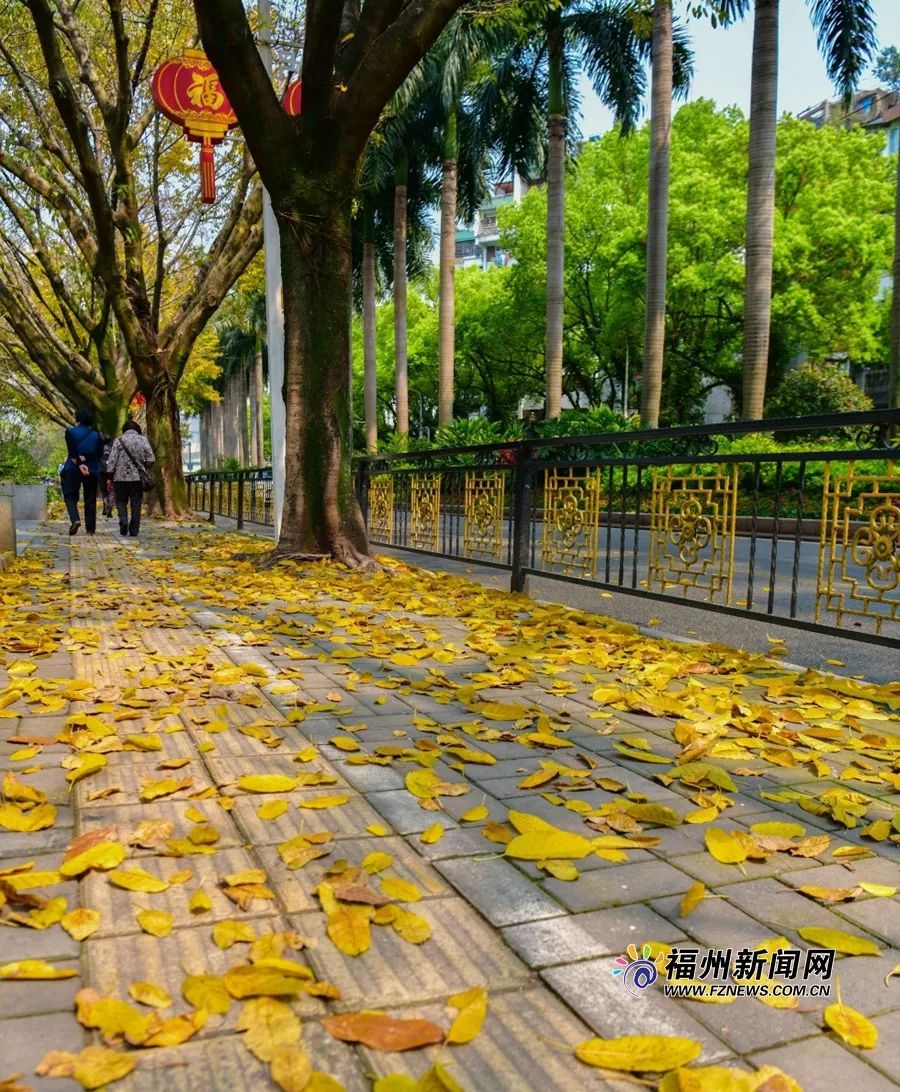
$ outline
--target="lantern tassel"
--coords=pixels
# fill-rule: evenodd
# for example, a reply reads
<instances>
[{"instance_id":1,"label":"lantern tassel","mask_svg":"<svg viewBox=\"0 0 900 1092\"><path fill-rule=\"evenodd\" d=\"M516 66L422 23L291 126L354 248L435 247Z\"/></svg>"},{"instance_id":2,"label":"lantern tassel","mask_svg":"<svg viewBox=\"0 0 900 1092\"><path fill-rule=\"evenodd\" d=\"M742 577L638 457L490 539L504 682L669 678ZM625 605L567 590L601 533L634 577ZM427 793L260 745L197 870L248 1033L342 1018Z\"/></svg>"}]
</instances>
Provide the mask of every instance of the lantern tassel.
<instances>
[{"instance_id":1,"label":"lantern tassel","mask_svg":"<svg viewBox=\"0 0 900 1092\"><path fill-rule=\"evenodd\" d=\"M203 203L208 204L215 203L216 197L215 162L213 145L208 139L204 139L201 144L200 155L201 197Z\"/></svg>"}]
</instances>

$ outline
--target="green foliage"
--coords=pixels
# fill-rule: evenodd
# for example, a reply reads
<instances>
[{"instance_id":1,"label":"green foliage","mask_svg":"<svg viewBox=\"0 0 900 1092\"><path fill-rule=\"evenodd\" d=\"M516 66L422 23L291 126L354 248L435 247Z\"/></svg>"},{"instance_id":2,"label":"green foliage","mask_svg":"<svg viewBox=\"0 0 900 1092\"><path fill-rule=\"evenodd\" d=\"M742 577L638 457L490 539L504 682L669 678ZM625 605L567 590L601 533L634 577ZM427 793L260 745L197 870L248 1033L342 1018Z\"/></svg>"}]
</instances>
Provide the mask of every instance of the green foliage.
<instances>
[{"instance_id":1,"label":"green foliage","mask_svg":"<svg viewBox=\"0 0 900 1092\"><path fill-rule=\"evenodd\" d=\"M538 437L575 436L620 432L632 427L637 427L637 419L630 421L607 406L603 405L588 409L577 409L563 410L558 419L535 422L535 432Z\"/></svg>"},{"instance_id":2,"label":"green foliage","mask_svg":"<svg viewBox=\"0 0 900 1092\"><path fill-rule=\"evenodd\" d=\"M523 422L516 420L509 422L492 422L483 417L457 418L448 425L438 429L434 438L434 448L447 448L494 444L500 442L523 439L525 431Z\"/></svg>"},{"instance_id":3,"label":"green foliage","mask_svg":"<svg viewBox=\"0 0 900 1092\"><path fill-rule=\"evenodd\" d=\"M900 93L900 52L894 45L881 50L872 69L879 84L896 93Z\"/></svg>"},{"instance_id":4,"label":"green foliage","mask_svg":"<svg viewBox=\"0 0 900 1092\"><path fill-rule=\"evenodd\" d=\"M772 418L833 414L871 409L872 401L856 384L833 365L828 363L814 364L806 364L787 374L767 403L765 416Z\"/></svg>"}]
</instances>

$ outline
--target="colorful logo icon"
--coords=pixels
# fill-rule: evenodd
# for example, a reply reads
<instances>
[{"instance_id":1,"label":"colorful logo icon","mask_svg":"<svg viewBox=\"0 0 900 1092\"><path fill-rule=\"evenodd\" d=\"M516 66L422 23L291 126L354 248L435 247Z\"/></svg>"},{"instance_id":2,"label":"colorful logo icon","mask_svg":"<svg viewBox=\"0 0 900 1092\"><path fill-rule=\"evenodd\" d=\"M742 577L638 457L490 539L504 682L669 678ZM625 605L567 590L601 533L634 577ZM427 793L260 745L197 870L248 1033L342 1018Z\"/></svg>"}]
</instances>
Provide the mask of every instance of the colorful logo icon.
<instances>
[{"instance_id":1,"label":"colorful logo icon","mask_svg":"<svg viewBox=\"0 0 900 1092\"><path fill-rule=\"evenodd\" d=\"M639 951L635 944L630 944L625 954L615 960L616 965L612 970L613 975L618 977L628 991L634 996L640 996L642 991L654 984L665 967L665 952L660 950L654 958L651 944L644 943Z\"/></svg>"}]
</instances>

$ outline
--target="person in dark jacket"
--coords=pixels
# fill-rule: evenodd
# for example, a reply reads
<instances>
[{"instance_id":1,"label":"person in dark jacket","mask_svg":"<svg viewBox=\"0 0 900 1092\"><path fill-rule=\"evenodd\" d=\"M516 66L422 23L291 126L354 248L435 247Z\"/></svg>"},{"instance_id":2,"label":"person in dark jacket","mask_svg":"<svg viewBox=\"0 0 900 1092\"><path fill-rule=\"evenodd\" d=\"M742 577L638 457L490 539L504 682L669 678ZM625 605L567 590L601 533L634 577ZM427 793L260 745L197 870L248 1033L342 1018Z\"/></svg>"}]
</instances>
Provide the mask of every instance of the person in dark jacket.
<instances>
[{"instance_id":1,"label":"person in dark jacket","mask_svg":"<svg viewBox=\"0 0 900 1092\"><path fill-rule=\"evenodd\" d=\"M107 459L107 471L113 478L121 535L136 537L140 529L141 506L144 489L142 475L148 475L155 458L151 445L143 436L139 424L129 420L124 426L122 435L114 440Z\"/></svg>"},{"instance_id":2,"label":"person in dark jacket","mask_svg":"<svg viewBox=\"0 0 900 1092\"><path fill-rule=\"evenodd\" d=\"M60 474L63 497L70 521L69 535L76 535L81 525L78 507L79 496L83 489L85 531L92 536L96 529L96 503L103 447L100 435L93 426L93 414L89 408L81 408L75 414L76 424L65 431L67 457Z\"/></svg>"}]
</instances>

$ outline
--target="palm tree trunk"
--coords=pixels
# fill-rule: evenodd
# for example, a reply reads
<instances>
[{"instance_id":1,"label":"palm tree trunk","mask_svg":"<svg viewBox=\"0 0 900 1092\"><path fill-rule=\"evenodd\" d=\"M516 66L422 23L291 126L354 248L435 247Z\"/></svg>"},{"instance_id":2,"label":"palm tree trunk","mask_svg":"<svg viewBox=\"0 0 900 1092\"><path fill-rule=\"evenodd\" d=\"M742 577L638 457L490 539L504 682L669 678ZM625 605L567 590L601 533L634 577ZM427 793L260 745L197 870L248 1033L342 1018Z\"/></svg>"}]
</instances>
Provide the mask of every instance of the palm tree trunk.
<instances>
[{"instance_id":1,"label":"palm tree trunk","mask_svg":"<svg viewBox=\"0 0 900 1092\"><path fill-rule=\"evenodd\" d=\"M254 467L260 466L262 461L260 455L257 426L258 412L258 393L256 383L256 359L254 358L252 370L249 376L249 407L250 423L249 430L250 452L250 465Z\"/></svg>"},{"instance_id":2,"label":"palm tree trunk","mask_svg":"<svg viewBox=\"0 0 900 1092\"><path fill-rule=\"evenodd\" d=\"M893 279L891 325L891 338L889 364L889 406L893 408L900 407L900 155L897 157L897 188L895 202L895 241L893 264Z\"/></svg>"},{"instance_id":3,"label":"palm tree trunk","mask_svg":"<svg viewBox=\"0 0 900 1092\"><path fill-rule=\"evenodd\" d=\"M558 417L561 411L564 319L564 240L565 206L566 108L563 82L564 42L557 12L550 16L548 32L549 79L547 193L547 294L545 358L546 378L545 417L551 419Z\"/></svg>"},{"instance_id":4,"label":"palm tree trunk","mask_svg":"<svg viewBox=\"0 0 900 1092\"><path fill-rule=\"evenodd\" d=\"M455 105L447 115L443 150L440 243L439 324L439 371L438 420L441 427L453 421L455 365L455 269L458 157L458 117Z\"/></svg>"},{"instance_id":5,"label":"palm tree trunk","mask_svg":"<svg viewBox=\"0 0 900 1092\"><path fill-rule=\"evenodd\" d=\"M394 338L395 360L396 428L401 435L407 435L409 431L407 336L407 202L408 162L404 152L399 152L396 169L394 207Z\"/></svg>"},{"instance_id":6,"label":"palm tree trunk","mask_svg":"<svg viewBox=\"0 0 900 1092\"><path fill-rule=\"evenodd\" d=\"M645 324L641 416L643 427L658 428L662 388L665 334L668 212L673 73L673 43L672 12L670 0L655 0L653 18L652 51L652 75L646 276Z\"/></svg>"},{"instance_id":7,"label":"palm tree trunk","mask_svg":"<svg viewBox=\"0 0 900 1092\"><path fill-rule=\"evenodd\" d=\"M775 172L777 110L779 0L755 0L752 71L746 235L742 418L759 419L763 416L770 333L774 226Z\"/></svg>"},{"instance_id":8,"label":"palm tree trunk","mask_svg":"<svg viewBox=\"0 0 900 1092\"><path fill-rule=\"evenodd\" d=\"M255 393L256 410L253 427L256 440L258 466L262 466L266 462L265 447L265 413L264 364L262 343L258 339L255 353L253 385Z\"/></svg>"},{"instance_id":9,"label":"palm tree trunk","mask_svg":"<svg viewBox=\"0 0 900 1092\"><path fill-rule=\"evenodd\" d=\"M364 220L364 234L362 267L364 391L366 448L369 453L377 453L377 363L376 340L376 245L374 237L374 211L368 195L365 199Z\"/></svg>"},{"instance_id":10,"label":"palm tree trunk","mask_svg":"<svg viewBox=\"0 0 900 1092\"><path fill-rule=\"evenodd\" d=\"M241 464L244 468L251 466L250 435L248 409L248 401L250 382L250 367L245 367L239 374L238 388L239 392L239 412L241 459Z\"/></svg>"},{"instance_id":11,"label":"palm tree trunk","mask_svg":"<svg viewBox=\"0 0 900 1092\"><path fill-rule=\"evenodd\" d=\"M199 415L200 467L205 470L209 465L209 439L210 417L210 406L207 404L201 408Z\"/></svg>"}]
</instances>

